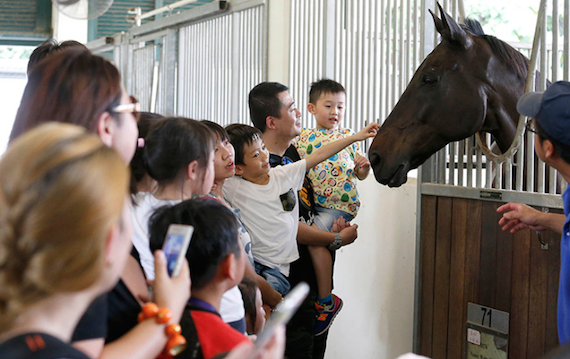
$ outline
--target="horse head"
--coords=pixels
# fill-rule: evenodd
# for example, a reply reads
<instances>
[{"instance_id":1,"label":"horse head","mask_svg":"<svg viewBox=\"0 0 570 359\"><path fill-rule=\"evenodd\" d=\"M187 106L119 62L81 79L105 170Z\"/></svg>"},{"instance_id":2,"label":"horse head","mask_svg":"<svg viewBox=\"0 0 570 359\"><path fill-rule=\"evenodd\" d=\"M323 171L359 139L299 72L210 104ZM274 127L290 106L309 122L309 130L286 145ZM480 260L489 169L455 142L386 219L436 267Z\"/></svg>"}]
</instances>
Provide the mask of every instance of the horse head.
<instances>
[{"instance_id":1,"label":"horse head","mask_svg":"<svg viewBox=\"0 0 570 359\"><path fill-rule=\"evenodd\" d=\"M460 26L438 5L442 18L440 19L430 11L442 41L424 61L417 70L398 102L381 127L369 150L369 157L377 182L396 188L406 182L408 171L418 167L432 155L448 143L469 137L479 131L491 132L501 151L506 151L514 138L518 121L516 102L523 93L528 65L528 61L524 56L502 41L484 34L480 24L473 20L467 20L466 25Z\"/></svg>"}]
</instances>

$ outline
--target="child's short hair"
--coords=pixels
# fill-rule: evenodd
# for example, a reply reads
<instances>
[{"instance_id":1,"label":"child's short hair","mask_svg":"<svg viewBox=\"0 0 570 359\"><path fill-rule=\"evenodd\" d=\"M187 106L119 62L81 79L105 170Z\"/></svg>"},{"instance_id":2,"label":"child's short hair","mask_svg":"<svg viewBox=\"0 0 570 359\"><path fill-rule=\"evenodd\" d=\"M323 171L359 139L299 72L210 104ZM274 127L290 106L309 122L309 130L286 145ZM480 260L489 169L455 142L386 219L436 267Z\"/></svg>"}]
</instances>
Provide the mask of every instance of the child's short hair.
<instances>
[{"instance_id":1,"label":"child's short hair","mask_svg":"<svg viewBox=\"0 0 570 359\"><path fill-rule=\"evenodd\" d=\"M247 277L244 277L238 287L242 295L246 316L249 316L251 323L256 323L257 317L256 298L258 286L253 280Z\"/></svg>"},{"instance_id":2,"label":"child's short hair","mask_svg":"<svg viewBox=\"0 0 570 359\"><path fill-rule=\"evenodd\" d=\"M216 139L222 142L228 140L229 142L229 137L226 131L223 127L216 123L208 120L201 120L200 122L207 126L211 132L215 135Z\"/></svg>"},{"instance_id":3,"label":"child's short hair","mask_svg":"<svg viewBox=\"0 0 570 359\"><path fill-rule=\"evenodd\" d=\"M238 228L235 216L226 206L212 199L190 199L173 206L164 206L156 210L149 221L150 247L152 252L163 247L164 240L170 224L177 224L192 225L194 230L186 256L189 264L192 283L192 288L203 288L212 281L219 265L228 255L233 254L239 259L241 253L238 235Z\"/></svg>"},{"instance_id":4,"label":"child's short hair","mask_svg":"<svg viewBox=\"0 0 570 359\"><path fill-rule=\"evenodd\" d=\"M339 83L333 80L324 78L312 83L309 94L309 103L316 104L319 98L324 94L329 94L346 93L345 88Z\"/></svg>"},{"instance_id":5,"label":"child's short hair","mask_svg":"<svg viewBox=\"0 0 570 359\"><path fill-rule=\"evenodd\" d=\"M282 104L278 97L278 94L290 90L287 86L277 82L264 82L257 85L250 91L248 99L251 120L255 127L263 133L266 128L266 118L269 116L279 118Z\"/></svg>"},{"instance_id":6,"label":"child's short hair","mask_svg":"<svg viewBox=\"0 0 570 359\"><path fill-rule=\"evenodd\" d=\"M262 137L262 132L258 129L254 127L248 125L240 124L232 124L224 128L228 134L230 141L233 146L235 150L235 165L244 165L244 148L246 145L250 145L256 140Z\"/></svg>"}]
</instances>

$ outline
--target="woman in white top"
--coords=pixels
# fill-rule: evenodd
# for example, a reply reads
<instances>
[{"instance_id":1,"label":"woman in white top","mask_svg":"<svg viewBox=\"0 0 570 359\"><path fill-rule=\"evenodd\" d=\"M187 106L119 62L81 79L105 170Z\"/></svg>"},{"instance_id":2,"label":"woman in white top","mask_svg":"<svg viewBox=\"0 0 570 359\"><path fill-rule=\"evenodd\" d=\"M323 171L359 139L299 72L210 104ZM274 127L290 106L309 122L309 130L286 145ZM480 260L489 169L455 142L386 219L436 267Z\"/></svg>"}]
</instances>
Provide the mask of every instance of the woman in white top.
<instances>
[{"instance_id":1,"label":"woman in white top","mask_svg":"<svg viewBox=\"0 0 570 359\"><path fill-rule=\"evenodd\" d=\"M205 195L210 191L214 180L214 136L208 128L200 122L185 118L166 118L155 121L145 139L142 159L143 165L150 177L156 181L156 189L151 193L138 194L131 213L132 217L134 230L133 243L139 254L143 268L148 279L152 280L154 275L154 260L149 247L148 233L149 219L156 209L165 205L172 205L191 198L195 195ZM245 312L240 292L237 286L224 293L220 311L223 320L238 330L245 331Z\"/></svg>"}]
</instances>

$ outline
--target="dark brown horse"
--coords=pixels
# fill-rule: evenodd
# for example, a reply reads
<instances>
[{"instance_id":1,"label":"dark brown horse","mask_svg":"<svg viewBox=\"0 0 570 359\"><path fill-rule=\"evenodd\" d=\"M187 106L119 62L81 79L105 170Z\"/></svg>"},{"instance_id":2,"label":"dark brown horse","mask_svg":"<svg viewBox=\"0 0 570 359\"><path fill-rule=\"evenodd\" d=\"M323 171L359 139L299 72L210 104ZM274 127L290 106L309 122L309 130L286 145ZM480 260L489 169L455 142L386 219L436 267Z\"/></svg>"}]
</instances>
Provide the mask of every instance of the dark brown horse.
<instances>
[{"instance_id":1,"label":"dark brown horse","mask_svg":"<svg viewBox=\"0 0 570 359\"><path fill-rule=\"evenodd\" d=\"M396 105L380 129L369 150L369 156L376 180L380 183L395 188L406 182L408 171L418 167L432 155L448 143L469 137L480 131L491 133L499 148L504 153L514 139L519 116L516 110L516 102L524 92L529 60L506 43L492 36L484 34L480 24L473 20L467 20L465 25L459 25L438 5L442 16L441 20L431 11L437 31L441 34L442 41L422 63Z\"/></svg>"}]
</instances>

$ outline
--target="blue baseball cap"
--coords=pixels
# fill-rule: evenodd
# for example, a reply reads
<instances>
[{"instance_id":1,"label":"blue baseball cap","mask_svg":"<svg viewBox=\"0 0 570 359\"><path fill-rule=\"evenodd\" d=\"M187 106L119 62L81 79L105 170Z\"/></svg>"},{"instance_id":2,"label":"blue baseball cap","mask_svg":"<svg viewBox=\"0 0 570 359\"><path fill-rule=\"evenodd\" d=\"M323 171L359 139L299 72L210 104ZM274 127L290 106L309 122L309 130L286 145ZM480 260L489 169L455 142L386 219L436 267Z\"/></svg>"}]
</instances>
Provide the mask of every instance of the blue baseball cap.
<instances>
[{"instance_id":1,"label":"blue baseball cap","mask_svg":"<svg viewBox=\"0 0 570 359\"><path fill-rule=\"evenodd\" d=\"M564 144L570 145L570 82L564 81L559 81L552 84L543 92L530 92L525 94L518 100L517 107L517 111L521 114L535 119L543 130L552 138Z\"/></svg>"}]
</instances>

